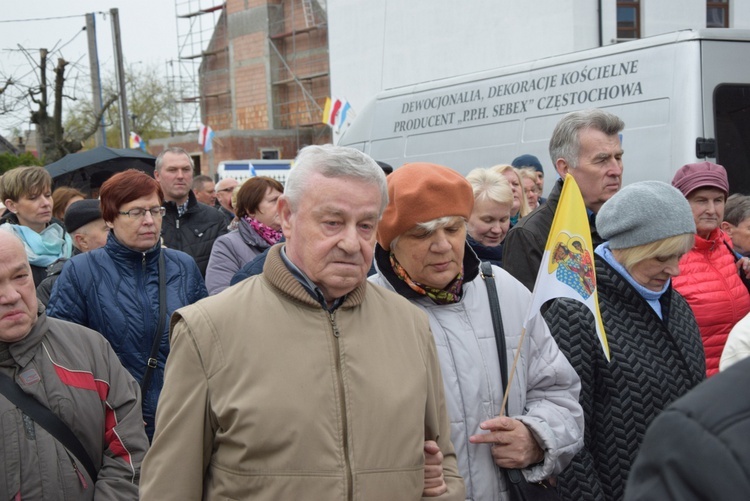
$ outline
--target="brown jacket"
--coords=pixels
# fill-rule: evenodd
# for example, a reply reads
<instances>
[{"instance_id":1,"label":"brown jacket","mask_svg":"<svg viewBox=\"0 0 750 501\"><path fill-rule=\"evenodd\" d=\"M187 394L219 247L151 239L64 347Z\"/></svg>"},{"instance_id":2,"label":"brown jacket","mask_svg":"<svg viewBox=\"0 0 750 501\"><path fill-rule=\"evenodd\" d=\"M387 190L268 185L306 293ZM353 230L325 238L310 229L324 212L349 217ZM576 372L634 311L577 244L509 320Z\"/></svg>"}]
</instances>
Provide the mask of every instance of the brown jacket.
<instances>
[{"instance_id":1,"label":"brown jacket","mask_svg":"<svg viewBox=\"0 0 750 501\"><path fill-rule=\"evenodd\" d=\"M270 251L263 274L176 312L173 318L172 349L167 365L165 383L157 413L155 442L144 463L141 499L205 499L418 500L423 488L423 441L436 439L445 456L444 467L449 493L438 499L465 500L464 484L458 473L444 401L440 368L426 316L399 296L366 282L356 288L331 315L306 292L284 265L277 246Z\"/></svg>"}]
</instances>

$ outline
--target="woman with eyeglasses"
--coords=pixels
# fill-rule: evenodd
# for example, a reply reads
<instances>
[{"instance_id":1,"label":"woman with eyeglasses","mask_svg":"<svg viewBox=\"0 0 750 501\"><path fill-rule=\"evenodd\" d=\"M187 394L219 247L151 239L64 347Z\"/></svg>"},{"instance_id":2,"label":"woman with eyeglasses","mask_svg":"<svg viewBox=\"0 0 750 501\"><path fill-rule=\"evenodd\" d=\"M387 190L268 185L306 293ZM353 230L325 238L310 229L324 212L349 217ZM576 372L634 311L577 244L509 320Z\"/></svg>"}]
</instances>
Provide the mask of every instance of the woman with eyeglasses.
<instances>
[{"instance_id":1,"label":"woman with eyeglasses","mask_svg":"<svg viewBox=\"0 0 750 501\"><path fill-rule=\"evenodd\" d=\"M143 414L149 439L153 436L156 405L163 383L164 366L169 350L168 332L170 315L176 310L208 296L203 279L193 258L180 251L160 247L160 231L165 210L162 206L163 192L158 182L141 171L129 170L112 176L101 188L100 199L102 216L110 231L106 246L73 257L66 264L52 291L47 311L49 316L80 324L100 332L111 344L125 367L142 386L156 336L159 340L155 366L149 369L148 383L143 390ZM160 289L162 282L165 289L166 306L160 310ZM163 277L160 270L163 264Z\"/></svg>"}]
</instances>

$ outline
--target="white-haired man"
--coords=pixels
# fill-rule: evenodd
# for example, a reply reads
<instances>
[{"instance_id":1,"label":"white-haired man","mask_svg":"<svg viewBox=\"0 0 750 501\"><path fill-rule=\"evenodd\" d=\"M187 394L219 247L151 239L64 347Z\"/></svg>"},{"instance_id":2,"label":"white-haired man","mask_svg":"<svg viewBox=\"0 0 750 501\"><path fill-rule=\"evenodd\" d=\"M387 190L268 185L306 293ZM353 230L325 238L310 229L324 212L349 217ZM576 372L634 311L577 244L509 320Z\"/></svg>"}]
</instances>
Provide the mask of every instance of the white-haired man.
<instances>
[{"instance_id":1,"label":"white-haired man","mask_svg":"<svg viewBox=\"0 0 750 501\"><path fill-rule=\"evenodd\" d=\"M232 194L239 184L237 180L228 176L227 178L222 179L215 185L215 193L217 201L219 205L218 209L219 213L223 216L227 225L229 225L235 216L232 204Z\"/></svg>"},{"instance_id":2,"label":"white-haired man","mask_svg":"<svg viewBox=\"0 0 750 501\"><path fill-rule=\"evenodd\" d=\"M384 172L373 160L355 149L327 146L306 146L298 156L278 205L286 242L271 248L262 274L180 311L173 316L172 349L156 420L156 435L145 465L141 491L142 499L305 499L414 500L437 493L439 499L465 500L465 492L452 445L439 364L427 317L400 297L366 281L372 261L377 223L388 201ZM443 459L436 491L427 492L425 455L433 445L442 449Z\"/></svg>"}]
</instances>

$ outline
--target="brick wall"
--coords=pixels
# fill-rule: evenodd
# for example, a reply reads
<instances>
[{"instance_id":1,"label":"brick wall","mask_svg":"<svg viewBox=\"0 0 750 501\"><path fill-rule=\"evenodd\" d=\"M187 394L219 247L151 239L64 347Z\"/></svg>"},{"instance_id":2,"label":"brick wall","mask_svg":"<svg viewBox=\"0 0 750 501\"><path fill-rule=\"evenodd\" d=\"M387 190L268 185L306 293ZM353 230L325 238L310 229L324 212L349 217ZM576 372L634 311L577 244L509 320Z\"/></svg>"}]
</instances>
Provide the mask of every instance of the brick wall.
<instances>
[{"instance_id":1,"label":"brick wall","mask_svg":"<svg viewBox=\"0 0 750 501\"><path fill-rule=\"evenodd\" d=\"M202 59L199 75L200 81L202 122L210 125L215 130L232 129L232 113L229 50L226 17L228 13L224 12L220 17L210 43L206 50L208 54Z\"/></svg>"},{"instance_id":2,"label":"brick wall","mask_svg":"<svg viewBox=\"0 0 750 501\"><path fill-rule=\"evenodd\" d=\"M228 0L222 19L218 24L208 50L217 54L205 56L201 66L202 121L216 130L228 130L311 129L301 133L317 143L330 141L330 135L322 124L320 110L329 94L327 35L324 18L320 12L315 18L320 28L311 30L307 29L301 0ZM271 44L277 48L305 89L307 94L313 96L314 103L310 102L281 62ZM270 40L269 37L280 33L288 35ZM290 33L295 30L302 30L292 37Z\"/></svg>"}]
</instances>

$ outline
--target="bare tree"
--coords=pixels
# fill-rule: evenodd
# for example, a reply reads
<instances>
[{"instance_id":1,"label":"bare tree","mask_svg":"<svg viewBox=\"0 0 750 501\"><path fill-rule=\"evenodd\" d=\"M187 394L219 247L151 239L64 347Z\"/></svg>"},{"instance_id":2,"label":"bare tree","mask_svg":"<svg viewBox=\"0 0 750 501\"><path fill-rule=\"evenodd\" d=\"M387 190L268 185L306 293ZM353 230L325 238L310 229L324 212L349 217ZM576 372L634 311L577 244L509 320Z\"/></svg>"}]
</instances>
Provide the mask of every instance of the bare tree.
<instances>
[{"instance_id":1,"label":"bare tree","mask_svg":"<svg viewBox=\"0 0 750 501\"><path fill-rule=\"evenodd\" d=\"M40 49L40 58L37 69L39 80L39 86L27 89L28 97L36 107L31 113L31 123L36 125L37 140L41 155L47 163L53 162L69 153L79 151L82 147L84 141L96 133L98 123L108 107L117 99L117 95L111 95L103 105L101 113L94 117L93 125L87 129L80 131L73 137L66 137L63 125L63 99L72 97L64 95L64 88L66 79L65 70L68 63L64 58L58 58L54 71L54 79L52 91L54 98L53 114L49 115L48 110L49 104L49 84L47 78L47 66L49 53L47 49Z\"/></svg>"},{"instance_id":2,"label":"bare tree","mask_svg":"<svg viewBox=\"0 0 750 501\"><path fill-rule=\"evenodd\" d=\"M4 94L8 87L13 84L13 82L12 78L6 78L4 83L2 87L0 89L0 96Z\"/></svg>"}]
</instances>

